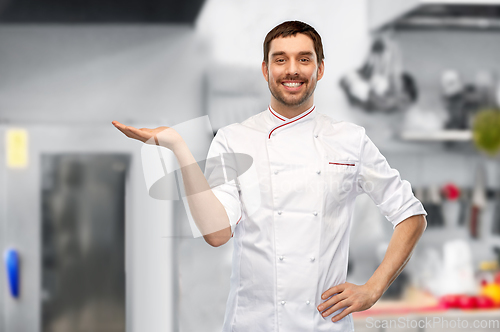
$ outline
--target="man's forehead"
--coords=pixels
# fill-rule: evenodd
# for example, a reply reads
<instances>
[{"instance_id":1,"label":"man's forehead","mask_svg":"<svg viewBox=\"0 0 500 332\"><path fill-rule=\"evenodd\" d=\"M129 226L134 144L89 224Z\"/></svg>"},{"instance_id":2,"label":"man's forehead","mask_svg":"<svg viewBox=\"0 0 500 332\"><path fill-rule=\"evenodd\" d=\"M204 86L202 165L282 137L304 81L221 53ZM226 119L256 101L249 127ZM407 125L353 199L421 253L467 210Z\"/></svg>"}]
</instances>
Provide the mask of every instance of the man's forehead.
<instances>
[{"instance_id":1,"label":"man's forehead","mask_svg":"<svg viewBox=\"0 0 500 332\"><path fill-rule=\"evenodd\" d=\"M315 55L314 43L312 39L308 36L301 33L296 33L298 34L284 37L280 36L272 40L270 44L270 55L273 56L273 54L294 53L304 53L308 52Z\"/></svg>"}]
</instances>

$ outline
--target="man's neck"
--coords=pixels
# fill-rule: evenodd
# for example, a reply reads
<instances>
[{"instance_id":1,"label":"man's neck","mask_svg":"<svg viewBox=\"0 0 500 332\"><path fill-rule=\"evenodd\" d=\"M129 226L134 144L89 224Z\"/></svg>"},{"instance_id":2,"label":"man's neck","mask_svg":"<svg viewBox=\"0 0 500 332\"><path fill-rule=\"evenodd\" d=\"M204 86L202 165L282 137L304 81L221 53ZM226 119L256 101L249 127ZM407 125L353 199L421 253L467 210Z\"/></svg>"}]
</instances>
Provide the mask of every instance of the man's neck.
<instances>
[{"instance_id":1,"label":"man's neck","mask_svg":"<svg viewBox=\"0 0 500 332\"><path fill-rule=\"evenodd\" d=\"M288 118L289 119L293 118L303 113L313 107L314 103L313 101L308 102L304 104L294 107L287 106L282 104L275 100L271 100L271 108L276 112L284 117Z\"/></svg>"}]
</instances>

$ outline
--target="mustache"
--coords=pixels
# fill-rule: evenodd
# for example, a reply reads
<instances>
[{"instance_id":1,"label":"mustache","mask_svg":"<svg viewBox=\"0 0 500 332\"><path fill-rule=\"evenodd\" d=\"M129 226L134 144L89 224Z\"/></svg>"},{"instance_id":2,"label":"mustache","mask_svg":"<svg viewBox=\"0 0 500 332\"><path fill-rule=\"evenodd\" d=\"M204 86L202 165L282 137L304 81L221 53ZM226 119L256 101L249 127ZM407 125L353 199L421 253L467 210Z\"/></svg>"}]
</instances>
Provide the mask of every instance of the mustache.
<instances>
[{"instance_id":1,"label":"mustache","mask_svg":"<svg viewBox=\"0 0 500 332\"><path fill-rule=\"evenodd\" d=\"M302 77L299 75L287 75L286 77L280 78L279 82L290 80L295 80L304 82L308 82L308 80L306 78Z\"/></svg>"}]
</instances>

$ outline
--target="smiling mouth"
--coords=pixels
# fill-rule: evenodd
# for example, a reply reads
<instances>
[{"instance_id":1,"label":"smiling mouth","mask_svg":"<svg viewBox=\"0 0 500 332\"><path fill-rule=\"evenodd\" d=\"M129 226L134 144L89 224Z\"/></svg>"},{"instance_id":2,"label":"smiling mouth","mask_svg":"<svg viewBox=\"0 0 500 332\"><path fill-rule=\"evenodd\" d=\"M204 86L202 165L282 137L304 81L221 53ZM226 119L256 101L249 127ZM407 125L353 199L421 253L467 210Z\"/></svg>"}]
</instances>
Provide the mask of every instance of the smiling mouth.
<instances>
[{"instance_id":1,"label":"smiling mouth","mask_svg":"<svg viewBox=\"0 0 500 332\"><path fill-rule=\"evenodd\" d=\"M304 82L283 82L282 84L287 87L294 88L300 87L303 83Z\"/></svg>"}]
</instances>

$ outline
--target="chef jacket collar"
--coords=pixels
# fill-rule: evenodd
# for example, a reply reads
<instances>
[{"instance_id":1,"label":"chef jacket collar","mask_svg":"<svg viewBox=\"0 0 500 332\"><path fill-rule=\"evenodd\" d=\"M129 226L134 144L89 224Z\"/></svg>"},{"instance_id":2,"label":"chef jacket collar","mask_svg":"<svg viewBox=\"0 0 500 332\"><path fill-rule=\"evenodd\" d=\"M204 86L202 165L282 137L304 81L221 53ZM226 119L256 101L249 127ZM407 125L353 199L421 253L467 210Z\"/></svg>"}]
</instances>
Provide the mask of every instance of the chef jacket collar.
<instances>
[{"instance_id":1,"label":"chef jacket collar","mask_svg":"<svg viewBox=\"0 0 500 332\"><path fill-rule=\"evenodd\" d=\"M283 123L287 121L288 119L285 117L281 115L272 109L272 108L269 104L268 108L269 114L267 115L271 118L271 122L275 125L278 125Z\"/></svg>"},{"instance_id":2,"label":"chef jacket collar","mask_svg":"<svg viewBox=\"0 0 500 332\"><path fill-rule=\"evenodd\" d=\"M271 122L272 126L269 130L269 137L275 131L287 126L288 124L301 122L313 119L316 115L317 112L314 110L316 109L315 105L295 117L289 119L281 115L272 109L272 108L269 104L268 109L267 119Z\"/></svg>"}]
</instances>

